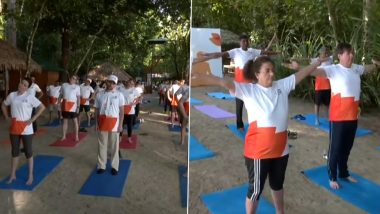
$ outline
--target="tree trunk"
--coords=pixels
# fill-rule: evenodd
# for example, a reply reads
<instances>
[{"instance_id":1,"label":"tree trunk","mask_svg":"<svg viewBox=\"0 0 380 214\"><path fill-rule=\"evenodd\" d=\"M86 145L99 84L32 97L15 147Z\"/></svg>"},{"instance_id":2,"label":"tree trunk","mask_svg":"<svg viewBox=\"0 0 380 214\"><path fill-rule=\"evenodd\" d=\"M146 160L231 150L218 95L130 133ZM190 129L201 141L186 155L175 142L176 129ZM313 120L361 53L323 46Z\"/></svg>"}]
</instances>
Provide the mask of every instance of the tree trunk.
<instances>
[{"instance_id":1,"label":"tree trunk","mask_svg":"<svg viewBox=\"0 0 380 214\"><path fill-rule=\"evenodd\" d=\"M366 61L365 60L365 57L367 53L368 47L369 38L368 23L370 19L370 11L372 7L372 0L363 0L363 38L363 49L362 62Z\"/></svg>"},{"instance_id":2,"label":"tree trunk","mask_svg":"<svg viewBox=\"0 0 380 214\"><path fill-rule=\"evenodd\" d=\"M82 58L80 62L77 66L75 71L74 72L75 76L77 74L80 68L88 56L96 39L97 39L97 35L98 35L102 32L103 28L101 28L94 36L94 37L91 41L85 54Z\"/></svg>"},{"instance_id":3,"label":"tree trunk","mask_svg":"<svg viewBox=\"0 0 380 214\"><path fill-rule=\"evenodd\" d=\"M66 22L63 26L61 33L62 49L62 66L64 70L63 74L62 71L59 76L60 81L63 82L67 82L69 75L68 68L69 70L69 64L70 46L70 29L68 24Z\"/></svg>"},{"instance_id":4,"label":"tree trunk","mask_svg":"<svg viewBox=\"0 0 380 214\"><path fill-rule=\"evenodd\" d=\"M7 19L7 37L6 35L7 40L13 47L17 47L16 32L17 28L16 27L15 15L16 11L16 0L8 0L8 4L7 5L8 9L8 13L12 15Z\"/></svg>"},{"instance_id":5,"label":"tree trunk","mask_svg":"<svg viewBox=\"0 0 380 214\"><path fill-rule=\"evenodd\" d=\"M335 14L335 12L333 12L332 4L332 0L326 0L327 10L328 8L329 20L330 24L333 30L334 37L336 45L339 43L338 37L337 26Z\"/></svg>"},{"instance_id":6,"label":"tree trunk","mask_svg":"<svg viewBox=\"0 0 380 214\"><path fill-rule=\"evenodd\" d=\"M29 76L31 72L29 69L30 59L31 61L31 56L33 48L34 38L39 25L39 23L42 17L44 8L47 1L48 0L44 0L39 11L38 15L35 20L33 24L33 28L28 38L27 49L26 69L26 73L25 76Z\"/></svg>"}]
</instances>

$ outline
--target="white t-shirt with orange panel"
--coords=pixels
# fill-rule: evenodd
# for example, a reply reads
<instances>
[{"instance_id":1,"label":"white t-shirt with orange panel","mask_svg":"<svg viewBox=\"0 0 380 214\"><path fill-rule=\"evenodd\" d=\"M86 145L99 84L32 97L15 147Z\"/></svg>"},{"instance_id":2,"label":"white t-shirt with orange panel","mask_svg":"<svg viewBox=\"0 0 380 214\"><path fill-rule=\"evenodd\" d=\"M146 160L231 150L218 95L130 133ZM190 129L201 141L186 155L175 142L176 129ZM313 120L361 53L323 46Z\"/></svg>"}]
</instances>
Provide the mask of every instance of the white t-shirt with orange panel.
<instances>
[{"instance_id":1,"label":"white t-shirt with orange panel","mask_svg":"<svg viewBox=\"0 0 380 214\"><path fill-rule=\"evenodd\" d=\"M77 100L80 95L80 88L78 85L74 84L72 84L64 83L61 88L62 98L63 98L62 105L62 111L69 112L76 112L78 106Z\"/></svg>"},{"instance_id":2,"label":"white t-shirt with orange panel","mask_svg":"<svg viewBox=\"0 0 380 214\"><path fill-rule=\"evenodd\" d=\"M235 66L235 81L238 82L242 83L246 83L251 82L244 79L243 70L245 64L250 60L254 60L256 58L261 55L261 51L262 50L258 49L249 48L245 51L241 48L234 48L236 49L229 50L228 53L230 57L234 60Z\"/></svg>"},{"instance_id":3,"label":"white t-shirt with orange panel","mask_svg":"<svg viewBox=\"0 0 380 214\"><path fill-rule=\"evenodd\" d=\"M136 100L140 95L140 94L136 88L134 87L130 88L123 88L119 90L121 94L122 93L123 94L125 102L124 107L124 114L127 115L131 115L135 114L135 106Z\"/></svg>"},{"instance_id":4,"label":"white t-shirt with orange panel","mask_svg":"<svg viewBox=\"0 0 380 214\"><path fill-rule=\"evenodd\" d=\"M284 156L289 153L287 141L288 100L288 95L295 87L295 74L288 77L274 82L273 81L272 87L266 88L258 84L247 84L235 82L235 94L231 93L233 95L244 101L244 103L248 116L249 127L245 139L244 155L248 158L253 159L259 159L276 158Z\"/></svg>"},{"instance_id":5,"label":"white t-shirt with orange panel","mask_svg":"<svg viewBox=\"0 0 380 214\"><path fill-rule=\"evenodd\" d=\"M28 88L27 92L31 94L33 96L37 95L36 94L36 92L41 92L41 90L39 86L35 83L31 83L33 84Z\"/></svg>"},{"instance_id":6,"label":"white t-shirt with orange panel","mask_svg":"<svg viewBox=\"0 0 380 214\"><path fill-rule=\"evenodd\" d=\"M116 90L110 91L105 91L99 92L98 96L96 98L94 107L97 108L99 112L98 125L99 130L103 132L117 132L120 120L119 115L120 111L120 107L123 107L125 102L124 97L120 92L115 89Z\"/></svg>"},{"instance_id":7,"label":"white t-shirt with orange panel","mask_svg":"<svg viewBox=\"0 0 380 214\"><path fill-rule=\"evenodd\" d=\"M361 82L360 76L364 73L364 66L355 64L352 64L351 68L346 68L340 64L320 67L325 71L327 77L330 81L331 89L330 114L330 121L353 121L358 119L359 113L360 88Z\"/></svg>"},{"instance_id":8,"label":"white t-shirt with orange panel","mask_svg":"<svg viewBox=\"0 0 380 214\"><path fill-rule=\"evenodd\" d=\"M330 90L331 88L330 83L328 79L323 77L317 77L319 76L315 77L315 91L324 90ZM321 66L325 66L333 64L333 56L330 56L328 60L321 63ZM318 61L319 58L312 58L310 63L312 64Z\"/></svg>"},{"instance_id":9,"label":"white t-shirt with orange panel","mask_svg":"<svg viewBox=\"0 0 380 214\"><path fill-rule=\"evenodd\" d=\"M58 85L58 86L51 85L47 87L47 90L49 98L49 104L52 105L57 105L58 103L58 99L60 94L61 88L62 87Z\"/></svg>"},{"instance_id":10,"label":"white t-shirt with orange panel","mask_svg":"<svg viewBox=\"0 0 380 214\"><path fill-rule=\"evenodd\" d=\"M27 121L31 119L32 110L40 105L41 103L35 96L27 92L23 93L22 95L18 95L18 92L13 92L9 94L4 102L5 105L11 107L11 116L12 118L10 130L10 134L15 135L29 135L33 134L33 128L32 124L27 125Z\"/></svg>"},{"instance_id":11,"label":"white t-shirt with orange panel","mask_svg":"<svg viewBox=\"0 0 380 214\"><path fill-rule=\"evenodd\" d=\"M80 87L80 105L90 105L89 99L91 95L91 93L95 93L94 92L93 88L89 85L82 84Z\"/></svg>"}]
</instances>

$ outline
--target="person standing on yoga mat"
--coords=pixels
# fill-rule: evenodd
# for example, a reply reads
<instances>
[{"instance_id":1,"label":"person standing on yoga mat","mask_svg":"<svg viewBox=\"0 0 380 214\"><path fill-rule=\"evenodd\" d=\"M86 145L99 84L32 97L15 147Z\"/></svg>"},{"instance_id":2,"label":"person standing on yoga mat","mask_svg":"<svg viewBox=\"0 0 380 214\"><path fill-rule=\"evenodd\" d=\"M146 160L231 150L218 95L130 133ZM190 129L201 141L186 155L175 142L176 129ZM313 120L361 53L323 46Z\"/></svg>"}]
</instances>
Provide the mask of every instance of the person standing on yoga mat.
<instances>
[{"instance_id":1,"label":"person standing on yoga mat","mask_svg":"<svg viewBox=\"0 0 380 214\"><path fill-rule=\"evenodd\" d=\"M178 116L177 108L178 104L176 99L175 98L175 94L180 87L181 87L180 82L177 80L175 80L173 85L167 90L167 94L168 100L170 104L171 107L170 112L170 116L171 126L174 127L175 120L177 120Z\"/></svg>"},{"instance_id":2,"label":"person standing on yoga mat","mask_svg":"<svg viewBox=\"0 0 380 214\"><path fill-rule=\"evenodd\" d=\"M79 127L77 118L79 113L80 101L80 88L76 83L78 79L79 78L75 75L74 75L69 78L69 83L63 83L61 87L62 106L61 108L63 120L62 131L62 136L61 141L65 140L66 138L67 131L68 125L68 119L71 119L73 121L74 125L75 141L79 142Z\"/></svg>"},{"instance_id":3,"label":"person standing on yoga mat","mask_svg":"<svg viewBox=\"0 0 380 214\"><path fill-rule=\"evenodd\" d=\"M90 127L91 125L90 104L90 100L92 100L94 96L95 91L94 90L90 85L92 81L90 78L87 78L85 82L81 85L80 86L80 106L78 118L78 123L80 127L81 121L81 114L84 110L84 112L87 118L87 127ZM81 126L79 130L82 132L87 132L86 128Z\"/></svg>"},{"instance_id":4,"label":"person standing on yoga mat","mask_svg":"<svg viewBox=\"0 0 380 214\"><path fill-rule=\"evenodd\" d=\"M116 84L118 83L118 79L115 75L111 75L107 77L106 86L106 90L99 93L95 100L95 110L96 124L95 126L98 133L98 154L97 173L101 174L105 172L107 160L107 148L111 149L111 175L118 175L119 165L119 135L123 130L124 110L124 106L125 102L124 97L120 92L116 90Z\"/></svg>"},{"instance_id":5,"label":"person standing on yoga mat","mask_svg":"<svg viewBox=\"0 0 380 214\"><path fill-rule=\"evenodd\" d=\"M361 84L361 75L374 71L380 65L380 61L372 60L373 64L364 66L353 63L354 57L354 50L350 44L346 43L339 43L336 49L336 52L339 60L339 64L319 67L312 75L326 77L329 79L331 87L330 120L330 140L327 164L330 188L335 189L339 189L341 185L337 182L337 172L339 169L339 175L338 177L353 182L357 182L349 173L347 163L352 148L356 133L359 114L360 86Z\"/></svg>"},{"instance_id":6,"label":"person standing on yoga mat","mask_svg":"<svg viewBox=\"0 0 380 214\"><path fill-rule=\"evenodd\" d=\"M57 120L59 120L60 122L61 116L61 111L59 105L59 99L61 88L59 80L54 81L54 85L49 85L46 90L49 100L49 124L51 124L53 120L52 119L52 115L53 111L57 111Z\"/></svg>"},{"instance_id":7,"label":"person standing on yoga mat","mask_svg":"<svg viewBox=\"0 0 380 214\"><path fill-rule=\"evenodd\" d=\"M197 63L205 61L222 57L228 57L234 60L235 66L235 81L241 83L250 83L251 80L245 79L243 75L243 68L246 62L250 60L254 60L256 58L261 55L273 55L278 53L269 50L272 44L275 39L275 36L273 37L268 46L264 50L258 49L249 48L249 37L246 35L241 35L240 38L240 48L231 49L231 50L223 52L207 53L199 53L197 57ZM244 131L244 125L242 117L243 115L243 110L244 102L236 96L236 124L239 131Z\"/></svg>"},{"instance_id":8,"label":"person standing on yoga mat","mask_svg":"<svg viewBox=\"0 0 380 214\"><path fill-rule=\"evenodd\" d=\"M328 108L330 104L331 91L330 87L330 83L328 79L323 77L316 77L315 80L315 86L314 111L316 116L315 119L315 125L318 126L320 125L319 118L320 106L323 104ZM329 50L325 47L324 46L319 49L319 58L323 58L329 57L329 60L323 62L321 66L325 66L333 64L333 56L329 56ZM292 61L291 63L283 63L282 65L290 69L299 70L300 66L296 61ZM319 59L318 58L312 58L309 63L312 63Z\"/></svg>"},{"instance_id":9,"label":"person standing on yoga mat","mask_svg":"<svg viewBox=\"0 0 380 214\"><path fill-rule=\"evenodd\" d=\"M288 95L293 90L297 84L312 72L321 64L320 60L285 78L275 81L275 64L268 56L260 56L255 61L249 60L244 67L243 74L245 79L255 83L246 84L228 79L224 79L210 75L192 74L191 86L220 86L229 90L231 94L244 101L248 116L249 127L245 138L244 155L249 178L249 186L246 201L246 213L250 214L256 212L258 201L263 189L266 178L269 175L269 183L272 190L273 201L276 209L276 213L284 213L284 195L283 186L289 153L289 147L287 143L288 107Z\"/></svg>"},{"instance_id":10,"label":"person standing on yoga mat","mask_svg":"<svg viewBox=\"0 0 380 214\"><path fill-rule=\"evenodd\" d=\"M29 172L28 179L25 185L31 185L33 182L33 170L34 166L33 162L32 141L34 132L32 123L38 118L45 109L45 107L33 94L27 93L28 88L32 85L31 79L27 78L23 78L20 82L18 86L18 91L10 93L2 104L2 111L6 121L10 122L10 138L12 150L11 176L7 183L12 183L16 178L16 170L18 166L20 149L20 141L21 139L24 145L25 155L27 159ZM8 106L10 106L11 114L11 119L9 116L8 110ZM37 109L35 114L32 116L33 107Z\"/></svg>"},{"instance_id":11,"label":"person standing on yoga mat","mask_svg":"<svg viewBox=\"0 0 380 214\"><path fill-rule=\"evenodd\" d=\"M128 138L127 141L128 143L132 143L132 137L133 123L135 115L135 106L138 101L138 96L139 98L140 94L136 89L134 86L134 81L132 80L128 80L125 87L119 89L120 93L124 96L125 103L124 104L124 124L122 124L127 126L127 134ZM123 133L122 131L120 134L120 141L121 141Z\"/></svg>"},{"instance_id":12,"label":"person standing on yoga mat","mask_svg":"<svg viewBox=\"0 0 380 214\"><path fill-rule=\"evenodd\" d=\"M180 117L181 131L181 140L180 145L185 145L187 141L186 134L186 130L189 118L189 87L185 82L177 91L174 96L177 100L178 104L177 109L178 107L178 112Z\"/></svg>"}]
</instances>

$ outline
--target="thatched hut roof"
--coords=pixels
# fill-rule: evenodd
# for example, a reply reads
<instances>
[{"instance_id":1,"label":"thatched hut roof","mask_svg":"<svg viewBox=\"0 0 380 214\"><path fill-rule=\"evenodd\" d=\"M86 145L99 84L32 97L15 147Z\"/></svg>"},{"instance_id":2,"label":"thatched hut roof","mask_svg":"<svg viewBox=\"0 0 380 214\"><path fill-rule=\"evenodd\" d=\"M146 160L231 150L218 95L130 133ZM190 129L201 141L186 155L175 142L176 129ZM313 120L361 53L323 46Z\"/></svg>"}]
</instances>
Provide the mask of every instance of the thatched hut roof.
<instances>
[{"instance_id":1,"label":"thatched hut roof","mask_svg":"<svg viewBox=\"0 0 380 214\"><path fill-rule=\"evenodd\" d=\"M0 40L0 71L9 70L26 71L26 64L27 54L10 45L9 43L3 40ZM42 70L41 66L38 64L32 59L30 60L29 67L31 72L41 72Z\"/></svg>"},{"instance_id":2,"label":"thatched hut roof","mask_svg":"<svg viewBox=\"0 0 380 214\"><path fill-rule=\"evenodd\" d=\"M125 81L133 78L132 77L120 67L108 62L102 64L97 66L91 70L89 72L87 76L88 77L95 80L105 80L108 76L112 74L118 77L120 81L121 80Z\"/></svg>"}]
</instances>

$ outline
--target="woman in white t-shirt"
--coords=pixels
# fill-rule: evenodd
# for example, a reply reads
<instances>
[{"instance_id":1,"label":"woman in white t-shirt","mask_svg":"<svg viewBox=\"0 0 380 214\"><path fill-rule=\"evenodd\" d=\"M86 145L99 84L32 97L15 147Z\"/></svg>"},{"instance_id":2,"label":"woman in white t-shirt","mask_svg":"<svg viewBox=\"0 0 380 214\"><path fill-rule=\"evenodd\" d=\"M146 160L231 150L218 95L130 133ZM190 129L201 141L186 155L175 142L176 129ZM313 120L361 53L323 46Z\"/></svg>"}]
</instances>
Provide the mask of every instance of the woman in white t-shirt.
<instances>
[{"instance_id":1,"label":"woman in white t-shirt","mask_svg":"<svg viewBox=\"0 0 380 214\"><path fill-rule=\"evenodd\" d=\"M127 134L128 138L127 142L132 144L132 137L133 123L135 115L135 106L138 101L138 96L139 98L140 94L136 89L134 86L134 82L133 80L129 80L128 82L127 80L126 86L120 89L119 88L120 93L124 96L125 103L124 104L124 124L122 124L127 126ZM121 141L123 133L122 131L120 134L120 141Z\"/></svg>"},{"instance_id":2,"label":"woman in white t-shirt","mask_svg":"<svg viewBox=\"0 0 380 214\"><path fill-rule=\"evenodd\" d=\"M228 89L231 94L244 101L248 116L249 127L245 139L244 155L249 177L249 186L246 201L246 207L247 213L255 213L260 195L263 189L267 174L269 177L269 181L272 192L273 199L277 213L284 213L283 185L288 158L289 154L287 140L288 99L289 94L301 80L307 76L322 63L319 61L286 78L275 81L275 66L273 61L269 57L263 56L258 58L254 61L250 60L245 64L243 72L245 79L249 80L257 83L240 83L236 81L228 80L209 75L204 75L192 74L192 86L213 85L224 87Z\"/></svg>"},{"instance_id":3,"label":"woman in white t-shirt","mask_svg":"<svg viewBox=\"0 0 380 214\"><path fill-rule=\"evenodd\" d=\"M7 183L12 183L16 178L16 171L19 160L18 156L20 152L20 140L24 141L23 142L25 151L25 155L28 161L28 165L29 171L28 179L25 185L31 185L33 182L33 162L32 141L34 132L33 129L32 124L40 115L44 111L45 107L33 94L27 93L28 88L32 85L32 81L28 78L23 78L18 86L18 91L10 93L5 100L2 105L2 112L5 117L6 121L10 121L10 138L12 149L12 155L11 176ZM35 114L31 118L32 111L34 107L38 109ZM11 111L10 118L7 107L10 106Z\"/></svg>"}]
</instances>

